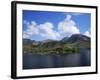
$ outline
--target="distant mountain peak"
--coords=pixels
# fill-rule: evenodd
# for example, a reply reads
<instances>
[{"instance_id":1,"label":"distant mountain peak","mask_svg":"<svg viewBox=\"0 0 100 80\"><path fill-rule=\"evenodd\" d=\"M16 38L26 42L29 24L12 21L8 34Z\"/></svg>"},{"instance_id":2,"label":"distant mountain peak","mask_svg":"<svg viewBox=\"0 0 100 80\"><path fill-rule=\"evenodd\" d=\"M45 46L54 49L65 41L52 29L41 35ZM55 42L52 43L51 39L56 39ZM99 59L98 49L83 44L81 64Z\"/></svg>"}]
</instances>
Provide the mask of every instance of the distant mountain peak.
<instances>
[{"instance_id":1,"label":"distant mountain peak","mask_svg":"<svg viewBox=\"0 0 100 80\"><path fill-rule=\"evenodd\" d=\"M63 42L68 40L69 37L64 37L61 41Z\"/></svg>"},{"instance_id":2,"label":"distant mountain peak","mask_svg":"<svg viewBox=\"0 0 100 80\"><path fill-rule=\"evenodd\" d=\"M40 42L45 43L46 43L54 41L55 41L57 40L47 39Z\"/></svg>"},{"instance_id":3,"label":"distant mountain peak","mask_svg":"<svg viewBox=\"0 0 100 80\"><path fill-rule=\"evenodd\" d=\"M82 34L73 34L69 37L65 37L60 41L64 42L68 42L73 43L79 41L86 41L90 40L90 37L87 36Z\"/></svg>"},{"instance_id":4,"label":"distant mountain peak","mask_svg":"<svg viewBox=\"0 0 100 80\"><path fill-rule=\"evenodd\" d=\"M82 34L74 34L69 38L68 38L67 42L71 42L72 43L82 41L89 41L91 39L89 37Z\"/></svg>"}]
</instances>

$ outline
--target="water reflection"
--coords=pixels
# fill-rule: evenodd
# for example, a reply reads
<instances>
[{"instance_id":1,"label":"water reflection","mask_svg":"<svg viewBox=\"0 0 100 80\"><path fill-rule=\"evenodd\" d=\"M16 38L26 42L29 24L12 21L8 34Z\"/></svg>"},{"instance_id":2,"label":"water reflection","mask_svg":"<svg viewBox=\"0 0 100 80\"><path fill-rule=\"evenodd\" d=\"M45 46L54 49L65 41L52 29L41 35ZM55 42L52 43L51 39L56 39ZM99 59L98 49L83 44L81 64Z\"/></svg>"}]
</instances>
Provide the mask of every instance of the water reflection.
<instances>
[{"instance_id":1,"label":"water reflection","mask_svg":"<svg viewBox=\"0 0 100 80\"><path fill-rule=\"evenodd\" d=\"M46 55L34 54L30 53L26 54L23 55L23 69L35 69L38 68L36 69L41 68L51 68L66 67L71 67L86 66L90 66L90 51L88 50L81 50L80 53L75 53L64 55Z\"/></svg>"}]
</instances>

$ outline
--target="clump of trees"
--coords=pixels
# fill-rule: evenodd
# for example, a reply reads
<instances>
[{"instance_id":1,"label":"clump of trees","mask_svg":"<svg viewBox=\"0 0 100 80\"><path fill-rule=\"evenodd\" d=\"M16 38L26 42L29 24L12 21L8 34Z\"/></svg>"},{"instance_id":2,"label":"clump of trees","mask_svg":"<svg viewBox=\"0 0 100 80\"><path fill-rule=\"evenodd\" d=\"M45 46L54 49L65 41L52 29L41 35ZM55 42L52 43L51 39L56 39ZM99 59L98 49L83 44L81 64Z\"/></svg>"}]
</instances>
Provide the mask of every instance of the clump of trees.
<instances>
[{"instance_id":1,"label":"clump of trees","mask_svg":"<svg viewBox=\"0 0 100 80\"><path fill-rule=\"evenodd\" d=\"M62 54L60 55L64 54L75 53L79 53L80 49L79 47L76 47L72 45L58 46L47 47L43 47L39 46L41 47L37 46L32 46L34 45L30 46L24 47L23 48L24 53L32 53L45 54ZM47 46L47 45L46 44L46 46Z\"/></svg>"},{"instance_id":2,"label":"clump of trees","mask_svg":"<svg viewBox=\"0 0 100 80\"><path fill-rule=\"evenodd\" d=\"M83 48L90 49L90 46L89 46L85 44L80 44L82 45L78 44L77 43L77 47L76 44L71 44L67 43L66 44L64 43L63 43L59 42L61 43L57 42L49 42L47 43L42 44L38 44L32 45L34 44L30 45L23 45L23 53L30 53L37 54L35 53L39 54L43 54L41 55L48 54L61 54L59 55L66 54L75 53L79 53L82 47Z\"/></svg>"}]
</instances>

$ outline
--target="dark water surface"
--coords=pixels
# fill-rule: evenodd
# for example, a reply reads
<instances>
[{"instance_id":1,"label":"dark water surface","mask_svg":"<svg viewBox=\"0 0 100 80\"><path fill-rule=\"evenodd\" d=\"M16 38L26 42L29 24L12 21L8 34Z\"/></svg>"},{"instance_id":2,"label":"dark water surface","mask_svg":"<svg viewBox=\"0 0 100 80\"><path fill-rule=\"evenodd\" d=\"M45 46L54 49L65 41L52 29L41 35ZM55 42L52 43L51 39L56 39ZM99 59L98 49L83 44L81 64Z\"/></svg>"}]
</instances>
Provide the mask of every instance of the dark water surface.
<instances>
[{"instance_id":1,"label":"dark water surface","mask_svg":"<svg viewBox=\"0 0 100 80\"><path fill-rule=\"evenodd\" d=\"M23 55L23 69L32 69L47 68L51 68L66 67L73 67L86 66L90 66L91 62L90 64L91 60L90 62L90 51L88 50L81 50L80 53L74 53L63 55L43 55L37 54L27 53Z\"/></svg>"}]
</instances>

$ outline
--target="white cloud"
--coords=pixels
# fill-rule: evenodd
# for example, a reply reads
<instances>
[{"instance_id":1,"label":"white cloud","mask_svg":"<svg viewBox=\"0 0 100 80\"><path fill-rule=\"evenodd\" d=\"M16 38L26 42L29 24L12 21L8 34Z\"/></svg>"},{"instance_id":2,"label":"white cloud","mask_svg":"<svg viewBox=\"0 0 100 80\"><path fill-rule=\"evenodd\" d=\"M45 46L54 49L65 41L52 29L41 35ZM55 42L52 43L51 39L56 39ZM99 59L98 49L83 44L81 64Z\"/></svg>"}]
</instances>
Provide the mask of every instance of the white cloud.
<instances>
[{"instance_id":1,"label":"white cloud","mask_svg":"<svg viewBox=\"0 0 100 80\"><path fill-rule=\"evenodd\" d=\"M37 25L35 21L32 21L30 25L29 23L27 26L27 28L23 33L23 38L32 38L32 36L37 35L43 37L44 39L48 39L57 40L60 38L60 35L57 31L53 30L54 27L52 23L48 22L46 22L43 24ZM25 21L25 24L29 22L27 22Z\"/></svg>"},{"instance_id":2,"label":"white cloud","mask_svg":"<svg viewBox=\"0 0 100 80\"><path fill-rule=\"evenodd\" d=\"M63 21L59 22L58 27L59 32L64 35L67 36L69 36L73 34L79 34L80 32L76 25L76 23L72 20L72 16L71 15L67 15L65 19Z\"/></svg>"},{"instance_id":3,"label":"white cloud","mask_svg":"<svg viewBox=\"0 0 100 80\"><path fill-rule=\"evenodd\" d=\"M43 24L41 24L39 25L40 31L40 35L45 38L47 39L51 39L56 40L60 37L60 34L52 28L54 28L54 27L52 23L48 22L47 22Z\"/></svg>"},{"instance_id":4,"label":"white cloud","mask_svg":"<svg viewBox=\"0 0 100 80\"><path fill-rule=\"evenodd\" d=\"M39 30L35 21L32 21L31 23L27 25L27 29L23 32L23 38L31 38L31 36L39 34ZM27 23L29 22L24 22Z\"/></svg>"},{"instance_id":5,"label":"white cloud","mask_svg":"<svg viewBox=\"0 0 100 80\"><path fill-rule=\"evenodd\" d=\"M29 24L29 22L25 20L23 22L27 27Z\"/></svg>"},{"instance_id":6,"label":"white cloud","mask_svg":"<svg viewBox=\"0 0 100 80\"><path fill-rule=\"evenodd\" d=\"M91 36L90 32L88 31L87 31L83 34L89 37Z\"/></svg>"},{"instance_id":7,"label":"white cloud","mask_svg":"<svg viewBox=\"0 0 100 80\"><path fill-rule=\"evenodd\" d=\"M70 15L66 15L65 21L66 20L67 21L71 20L72 16Z\"/></svg>"},{"instance_id":8,"label":"white cloud","mask_svg":"<svg viewBox=\"0 0 100 80\"><path fill-rule=\"evenodd\" d=\"M29 38L30 36L28 34L24 33L23 34L23 38Z\"/></svg>"}]
</instances>

